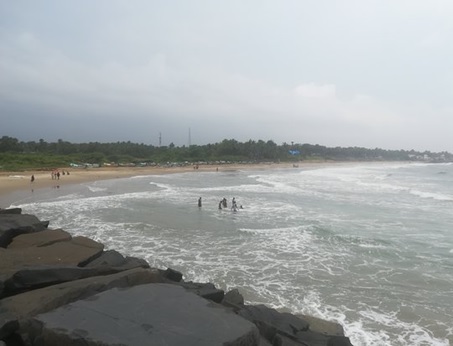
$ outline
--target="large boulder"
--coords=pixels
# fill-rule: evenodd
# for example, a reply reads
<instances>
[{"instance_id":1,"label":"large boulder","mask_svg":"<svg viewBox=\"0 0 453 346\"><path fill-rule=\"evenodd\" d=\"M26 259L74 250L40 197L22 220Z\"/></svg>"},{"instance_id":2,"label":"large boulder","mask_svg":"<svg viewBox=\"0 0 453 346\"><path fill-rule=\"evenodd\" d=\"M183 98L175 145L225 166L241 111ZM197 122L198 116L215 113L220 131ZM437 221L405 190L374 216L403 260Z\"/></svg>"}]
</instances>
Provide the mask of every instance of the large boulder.
<instances>
[{"instance_id":1,"label":"large boulder","mask_svg":"<svg viewBox=\"0 0 453 346\"><path fill-rule=\"evenodd\" d=\"M238 289L232 289L226 293L222 301L222 304L226 306L232 307L236 309L241 309L244 305L244 297L239 293Z\"/></svg>"},{"instance_id":2,"label":"large boulder","mask_svg":"<svg viewBox=\"0 0 453 346\"><path fill-rule=\"evenodd\" d=\"M77 300L86 298L98 293L114 288L122 288L151 283L162 282L163 279L157 269L149 269L138 268L111 275L92 277L80 280L68 282L31 291L0 300L0 340L18 331L21 320L41 313L45 313ZM25 329L23 333L27 333Z\"/></svg>"},{"instance_id":3,"label":"large boulder","mask_svg":"<svg viewBox=\"0 0 453 346\"><path fill-rule=\"evenodd\" d=\"M334 324L314 318L309 318L305 319L304 316L298 316L288 313L283 313L263 305L246 305L236 313L253 322L258 328L262 337L269 341L272 345L291 346L303 345L316 346L352 346L349 339L343 335L342 330L338 329L338 325ZM310 326L310 322L313 323L313 330Z\"/></svg>"},{"instance_id":4,"label":"large boulder","mask_svg":"<svg viewBox=\"0 0 453 346\"><path fill-rule=\"evenodd\" d=\"M116 270L126 270L139 267L146 268L150 268L149 264L146 260L139 258L127 256L125 257L120 253L115 250L110 250L102 252L100 256L86 263L83 267L90 268L96 267L107 268L113 268Z\"/></svg>"},{"instance_id":5,"label":"large boulder","mask_svg":"<svg viewBox=\"0 0 453 346\"><path fill-rule=\"evenodd\" d=\"M49 221L40 221L37 217L33 215L23 214L15 214L9 213L5 214L1 213L0 216L0 247L6 248L15 237L21 234L28 233L37 232L42 231L48 227Z\"/></svg>"},{"instance_id":6,"label":"large boulder","mask_svg":"<svg viewBox=\"0 0 453 346\"><path fill-rule=\"evenodd\" d=\"M5 296L17 294L19 292L40 288L65 282L77 280L95 276L99 276L113 274L122 271L109 267L103 267L83 268L75 266L67 266L43 265L23 269L16 272L4 282L4 294Z\"/></svg>"},{"instance_id":7,"label":"large boulder","mask_svg":"<svg viewBox=\"0 0 453 346\"><path fill-rule=\"evenodd\" d=\"M52 244L65 241L70 241L72 238L71 234L63 230L59 229L54 230L50 229L47 229L42 231L37 234L24 234L16 236L8 246L8 249L21 249L31 247L40 247L52 245Z\"/></svg>"},{"instance_id":8,"label":"large boulder","mask_svg":"<svg viewBox=\"0 0 453 346\"><path fill-rule=\"evenodd\" d=\"M269 328L274 328L280 332L285 334L292 335L300 331L306 331L309 327L309 323L289 313L281 313L276 310L263 305L245 305L242 309L238 311L239 315L251 321L259 322L263 325L269 326Z\"/></svg>"},{"instance_id":9,"label":"large boulder","mask_svg":"<svg viewBox=\"0 0 453 346\"><path fill-rule=\"evenodd\" d=\"M316 317L305 315L296 315L300 318L308 322L309 324L309 330L315 332L333 336L344 336L344 330L341 324L335 322L329 321L324 320Z\"/></svg>"},{"instance_id":10,"label":"large boulder","mask_svg":"<svg viewBox=\"0 0 453 346\"><path fill-rule=\"evenodd\" d=\"M74 237L69 240L64 236L64 231L59 232L46 232L43 239L39 235L43 232L36 233L24 234L15 239L7 249L0 248L0 288L4 287L0 292L0 296L16 294L15 287L20 290L28 288L20 283L23 279L25 274L29 279L35 268L49 276L56 276L56 274L52 274L49 268L62 267L73 267L82 266L101 254L104 246L100 243L85 237ZM41 287L53 282L44 276L41 284L33 278L34 287ZM55 242L56 237L62 241ZM52 283L62 282L58 280ZM15 284L19 282L19 287Z\"/></svg>"},{"instance_id":11,"label":"large boulder","mask_svg":"<svg viewBox=\"0 0 453 346\"><path fill-rule=\"evenodd\" d=\"M21 247L17 248L13 247L0 252L0 272L3 272L20 269L32 265L67 265L82 266L98 256L102 253L104 245L88 238L84 237L74 237L68 241L63 241L51 244L47 246L32 246L25 249ZM26 237L35 237L39 238L39 234L27 234Z\"/></svg>"},{"instance_id":12,"label":"large boulder","mask_svg":"<svg viewBox=\"0 0 453 346\"><path fill-rule=\"evenodd\" d=\"M26 324L29 332L29 345L66 346L80 345L82 340L87 344L94 346L125 345L182 345L186 346L245 345L259 345L260 337L256 326L233 313L228 309L201 298L173 284L151 284L137 286L127 289L113 289L59 308L49 313L37 315Z\"/></svg>"},{"instance_id":13,"label":"large boulder","mask_svg":"<svg viewBox=\"0 0 453 346\"><path fill-rule=\"evenodd\" d=\"M224 297L224 291L215 287L212 283L206 283L184 282L174 283L184 288L188 291L200 296L204 298L212 301L216 303L221 303Z\"/></svg>"},{"instance_id":14,"label":"large boulder","mask_svg":"<svg viewBox=\"0 0 453 346\"><path fill-rule=\"evenodd\" d=\"M20 214L22 213L22 209L20 208L12 208L4 209L0 208L0 214Z\"/></svg>"}]
</instances>

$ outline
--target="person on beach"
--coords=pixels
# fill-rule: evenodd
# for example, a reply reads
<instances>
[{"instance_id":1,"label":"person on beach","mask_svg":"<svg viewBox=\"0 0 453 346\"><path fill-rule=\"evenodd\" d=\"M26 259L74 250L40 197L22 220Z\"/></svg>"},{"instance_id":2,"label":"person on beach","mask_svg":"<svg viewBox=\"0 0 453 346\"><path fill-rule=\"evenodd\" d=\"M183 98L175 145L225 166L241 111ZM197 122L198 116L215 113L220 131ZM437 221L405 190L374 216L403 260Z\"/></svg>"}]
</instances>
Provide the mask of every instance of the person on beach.
<instances>
[{"instance_id":1,"label":"person on beach","mask_svg":"<svg viewBox=\"0 0 453 346\"><path fill-rule=\"evenodd\" d=\"M227 208L227 202L226 198L223 198L223 199L222 203L224 208Z\"/></svg>"},{"instance_id":2,"label":"person on beach","mask_svg":"<svg viewBox=\"0 0 453 346\"><path fill-rule=\"evenodd\" d=\"M33 183L35 179L34 175L32 175L31 178L31 183Z\"/></svg>"},{"instance_id":3,"label":"person on beach","mask_svg":"<svg viewBox=\"0 0 453 346\"><path fill-rule=\"evenodd\" d=\"M203 198L199 197L198 202L198 207L200 207L201 209L202 205L202 199Z\"/></svg>"},{"instance_id":4,"label":"person on beach","mask_svg":"<svg viewBox=\"0 0 453 346\"><path fill-rule=\"evenodd\" d=\"M222 206L223 200L220 200L218 207L219 210L222 210Z\"/></svg>"}]
</instances>

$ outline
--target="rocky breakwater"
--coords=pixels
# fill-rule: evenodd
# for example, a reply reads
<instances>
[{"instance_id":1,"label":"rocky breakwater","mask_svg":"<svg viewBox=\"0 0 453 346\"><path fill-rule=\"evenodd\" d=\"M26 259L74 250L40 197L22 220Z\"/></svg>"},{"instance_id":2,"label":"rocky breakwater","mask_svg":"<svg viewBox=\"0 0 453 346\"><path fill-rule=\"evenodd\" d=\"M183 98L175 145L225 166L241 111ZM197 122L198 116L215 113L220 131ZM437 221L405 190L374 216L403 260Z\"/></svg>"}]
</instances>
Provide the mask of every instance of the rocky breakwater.
<instances>
[{"instance_id":1,"label":"rocky breakwater","mask_svg":"<svg viewBox=\"0 0 453 346\"><path fill-rule=\"evenodd\" d=\"M0 212L0 345L14 346L31 345L47 346L96 345L194 345L283 345L336 346L351 345L340 325L306 316L300 316L279 312L263 305L247 305L237 290L225 292L208 283L185 282L181 273L170 268L164 269L151 268L142 258L126 257L114 250L106 251L101 243L84 237L73 236L62 229L49 229L49 222L39 220L36 216L22 214L21 209L7 209Z\"/></svg>"}]
</instances>

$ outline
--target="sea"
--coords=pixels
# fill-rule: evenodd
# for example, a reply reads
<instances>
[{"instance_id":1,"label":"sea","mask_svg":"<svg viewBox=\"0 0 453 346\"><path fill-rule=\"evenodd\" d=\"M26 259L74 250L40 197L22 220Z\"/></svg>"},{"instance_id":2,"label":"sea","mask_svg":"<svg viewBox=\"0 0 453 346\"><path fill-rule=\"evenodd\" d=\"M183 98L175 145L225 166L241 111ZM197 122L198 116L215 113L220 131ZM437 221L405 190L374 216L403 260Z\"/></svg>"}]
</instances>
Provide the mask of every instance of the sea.
<instances>
[{"instance_id":1,"label":"sea","mask_svg":"<svg viewBox=\"0 0 453 346\"><path fill-rule=\"evenodd\" d=\"M61 228L74 234L90 237L125 255L145 258L153 267L174 269L184 273L184 281L209 282L226 291L237 288L244 297L246 304L264 304L283 312L310 315L340 323L354 346L383 345L401 346L428 345L449 345L453 343L453 164L397 163L350 163L288 168L229 170L225 168L174 174L151 175L99 181L50 189L24 197L13 204L43 220L51 220L49 228ZM219 201L227 198L227 208L219 209ZM230 209L233 197L237 201L238 211ZM202 206L197 205L201 196Z\"/></svg>"}]
</instances>

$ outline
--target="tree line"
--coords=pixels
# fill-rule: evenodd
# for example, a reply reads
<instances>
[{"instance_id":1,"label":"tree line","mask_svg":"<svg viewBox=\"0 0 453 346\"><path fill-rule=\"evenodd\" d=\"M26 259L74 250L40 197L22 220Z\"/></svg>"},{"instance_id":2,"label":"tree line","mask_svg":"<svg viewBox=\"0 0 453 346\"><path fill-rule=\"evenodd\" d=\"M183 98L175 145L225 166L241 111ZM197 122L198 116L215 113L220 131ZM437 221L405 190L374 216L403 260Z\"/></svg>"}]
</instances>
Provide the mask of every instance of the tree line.
<instances>
[{"instance_id":1,"label":"tree line","mask_svg":"<svg viewBox=\"0 0 453 346\"><path fill-rule=\"evenodd\" d=\"M364 161L410 161L419 160L437 162L453 161L453 155L447 152L434 153L427 151L423 152L400 150L369 149L358 147L328 147L320 145L291 143L284 143L278 146L274 141L252 140L241 142L234 139L225 139L218 143L202 145L176 146L173 143L167 146L157 146L135 143L129 141L106 143L95 142L83 143L72 143L60 139L56 142L48 142L44 140L24 142L10 136L2 136L0 140L0 169L8 169L12 167L56 167L76 163L103 164L107 163L124 164L161 164L181 162L193 163L198 162L263 162L267 161L278 162L297 162L303 160L316 160L314 159L341 161L355 160Z\"/></svg>"}]
</instances>

